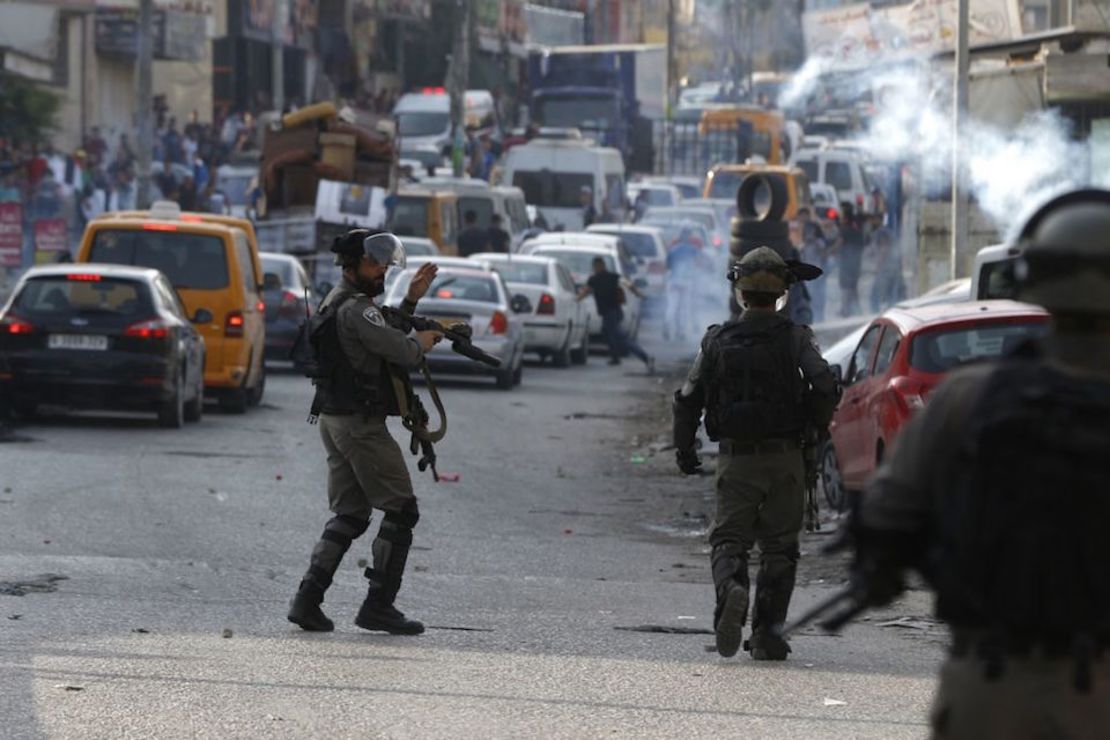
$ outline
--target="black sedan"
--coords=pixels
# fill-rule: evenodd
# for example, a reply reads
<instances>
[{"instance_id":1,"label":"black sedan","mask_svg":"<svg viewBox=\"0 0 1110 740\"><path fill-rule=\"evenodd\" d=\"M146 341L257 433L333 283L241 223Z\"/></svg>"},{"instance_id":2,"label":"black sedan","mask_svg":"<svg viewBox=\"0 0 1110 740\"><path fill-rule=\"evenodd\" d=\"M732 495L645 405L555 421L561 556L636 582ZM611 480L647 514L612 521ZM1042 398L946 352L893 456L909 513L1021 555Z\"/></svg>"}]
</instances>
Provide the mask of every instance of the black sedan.
<instances>
[{"instance_id":1,"label":"black sedan","mask_svg":"<svg viewBox=\"0 0 1110 740\"><path fill-rule=\"evenodd\" d=\"M177 428L202 416L205 351L203 339L192 324L211 322L211 313L201 308L191 321L172 285L158 270L110 265L84 264L32 268L24 275L0 315L0 412L32 417L40 405L58 405L77 409L156 411L161 426Z\"/></svg>"},{"instance_id":2,"label":"black sedan","mask_svg":"<svg viewBox=\"0 0 1110 740\"><path fill-rule=\"evenodd\" d=\"M264 274L264 294L266 328L265 357L267 361L285 361L290 359L290 353L301 324L309 315L317 301L306 270L296 258L289 255L263 252L260 256Z\"/></svg>"}]
</instances>

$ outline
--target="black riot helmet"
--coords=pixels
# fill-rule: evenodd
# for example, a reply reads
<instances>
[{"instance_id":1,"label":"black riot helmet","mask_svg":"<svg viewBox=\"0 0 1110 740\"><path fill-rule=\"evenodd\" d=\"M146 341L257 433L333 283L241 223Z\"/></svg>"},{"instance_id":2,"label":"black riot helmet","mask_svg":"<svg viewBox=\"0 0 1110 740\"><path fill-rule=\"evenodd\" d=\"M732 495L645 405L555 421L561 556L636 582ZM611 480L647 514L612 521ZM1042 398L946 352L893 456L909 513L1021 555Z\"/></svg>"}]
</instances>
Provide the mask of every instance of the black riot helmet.
<instances>
[{"instance_id":1,"label":"black riot helmet","mask_svg":"<svg viewBox=\"0 0 1110 740\"><path fill-rule=\"evenodd\" d=\"M406 266L406 256L403 244L394 234L387 232L377 232L364 229L354 229L334 240L331 250L337 255L337 262L345 267L357 266L359 260L364 256L373 263L385 267L396 267L402 269Z\"/></svg>"},{"instance_id":2,"label":"black riot helmet","mask_svg":"<svg viewBox=\"0 0 1110 740\"><path fill-rule=\"evenodd\" d=\"M1052 313L1085 316L1110 317L1110 191L1090 188L1072 191L1055 198L1037 210L1023 227L1016 243L1022 254L1015 268L1019 300L1040 305Z\"/></svg>"}]
</instances>

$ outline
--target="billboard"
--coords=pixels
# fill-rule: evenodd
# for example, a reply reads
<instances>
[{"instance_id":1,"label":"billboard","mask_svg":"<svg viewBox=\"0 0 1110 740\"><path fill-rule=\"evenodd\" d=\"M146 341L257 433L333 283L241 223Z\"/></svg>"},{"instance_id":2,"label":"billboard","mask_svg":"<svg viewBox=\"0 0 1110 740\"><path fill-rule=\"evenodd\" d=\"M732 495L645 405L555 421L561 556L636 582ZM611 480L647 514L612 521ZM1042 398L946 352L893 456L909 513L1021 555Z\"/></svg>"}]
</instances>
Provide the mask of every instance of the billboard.
<instances>
[{"instance_id":1,"label":"billboard","mask_svg":"<svg viewBox=\"0 0 1110 740\"><path fill-rule=\"evenodd\" d=\"M906 4L875 8L865 1L827 10L805 12L803 16L803 28L808 55L828 59L833 68L851 69L863 67L878 61L924 56L952 50L956 41L958 10L958 0L915 0ZM970 45L976 45L1009 41L1022 36L1021 14L1018 0L970 0Z\"/></svg>"}]
</instances>

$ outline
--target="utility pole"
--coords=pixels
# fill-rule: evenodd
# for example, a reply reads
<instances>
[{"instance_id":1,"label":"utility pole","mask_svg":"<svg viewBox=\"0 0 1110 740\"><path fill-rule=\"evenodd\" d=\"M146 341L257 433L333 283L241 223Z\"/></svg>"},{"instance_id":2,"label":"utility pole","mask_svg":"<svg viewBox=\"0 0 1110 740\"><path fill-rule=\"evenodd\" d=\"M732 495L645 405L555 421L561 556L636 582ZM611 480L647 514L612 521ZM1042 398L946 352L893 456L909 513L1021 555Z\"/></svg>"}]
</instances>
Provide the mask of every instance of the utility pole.
<instances>
[{"instance_id":1,"label":"utility pole","mask_svg":"<svg viewBox=\"0 0 1110 740\"><path fill-rule=\"evenodd\" d=\"M469 0L456 0L455 33L449 76L450 112L452 131L452 168L454 177L462 177L464 169L465 117L465 93L469 75L471 5Z\"/></svg>"},{"instance_id":2,"label":"utility pole","mask_svg":"<svg viewBox=\"0 0 1110 740\"><path fill-rule=\"evenodd\" d=\"M140 0L139 11L139 21L136 40L137 66L137 163L138 167L136 201L139 208L144 209L150 206L150 189L153 147L153 88L152 75L153 53L153 0Z\"/></svg>"},{"instance_id":3,"label":"utility pole","mask_svg":"<svg viewBox=\"0 0 1110 740\"><path fill-rule=\"evenodd\" d=\"M958 277L958 258L967 248L969 225L969 197L967 187L967 170L963 137L968 116L969 52L969 0L959 0L957 38L955 61L952 162L950 267L949 274L950 280Z\"/></svg>"},{"instance_id":4,"label":"utility pole","mask_svg":"<svg viewBox=\"0 0 1110 740\"><path fill-rule=\"evenodd\" d=\"M285 106L284 93L285 82L284 77L284 37L286 10L286 0L274 0L273 4L272 33L273 40L272 45L271 75L272 79L272 106L279 114L283 112Z\"/></svg>"}]
</instances>

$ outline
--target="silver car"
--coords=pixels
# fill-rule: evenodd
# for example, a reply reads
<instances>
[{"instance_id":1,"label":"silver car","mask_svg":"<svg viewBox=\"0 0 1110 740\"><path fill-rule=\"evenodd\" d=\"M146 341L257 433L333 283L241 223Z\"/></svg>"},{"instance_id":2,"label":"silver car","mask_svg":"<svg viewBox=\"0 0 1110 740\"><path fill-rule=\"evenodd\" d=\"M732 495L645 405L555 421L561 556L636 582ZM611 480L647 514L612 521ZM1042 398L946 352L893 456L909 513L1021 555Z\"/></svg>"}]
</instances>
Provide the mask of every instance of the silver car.
<instances>
[{"instance_id":1,"label":"silver car","mask_svg":"<svg viewBox=\"0 0 1110 740\"><path fill-rule=\"evenodd\" d=\"M500 275L476 265L472 267L442 266L418 308L419 314L447 325L464 322L472 326L474 346L501 360L501 366L498 370L473 361L453 351L450 342L441 342L426 356L430 370L451 374L493 374L498 388L509 390L521 382L523 367L524 341L524 317L531 313L531 303L525 296L512 296ZM386 305L399 307L417 270L409 267L393 282L386 299Z\"/></svg>"}]
</instances>

